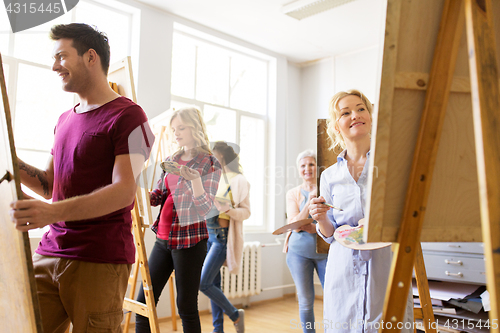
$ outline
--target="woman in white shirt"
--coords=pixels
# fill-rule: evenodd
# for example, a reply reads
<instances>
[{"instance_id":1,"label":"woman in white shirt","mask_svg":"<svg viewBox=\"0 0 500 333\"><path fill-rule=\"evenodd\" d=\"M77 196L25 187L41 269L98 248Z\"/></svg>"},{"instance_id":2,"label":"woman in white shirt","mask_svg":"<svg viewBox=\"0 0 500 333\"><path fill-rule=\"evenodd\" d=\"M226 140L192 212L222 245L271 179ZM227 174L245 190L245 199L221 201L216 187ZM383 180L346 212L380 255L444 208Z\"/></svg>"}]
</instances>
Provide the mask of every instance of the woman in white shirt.
<instances>
[{"instance_id":1,"label":"woman in white shirt","mask_svg":"<svg viewBox=\"0 0 500 333\"><path fill-rule=\"evenodd\" d=\"M340 147L344 150L337 156L337 162L322 173L320 183L320 197L312 199L309 208L310 215L318 222L317 227L318 234L330 244L327 266L325 276L324 299L324 323L325 332L377 332L380 327L385 295L391 264L391 248L387 247L375 250L355 250L347 248L334 241L333 234L336 228L342 225L356 226L363 223L365 211L368 169L370 154L370 138L372 118L372 105L365 95L355 89L335 94L329 104L329 118L327 122L327 131L332 143L331 150ZM413 331L412 323L413 305L409 297L402 331ZM328 203L343 210L333 209L321 203Z\"/></svg>"}]
</instances>

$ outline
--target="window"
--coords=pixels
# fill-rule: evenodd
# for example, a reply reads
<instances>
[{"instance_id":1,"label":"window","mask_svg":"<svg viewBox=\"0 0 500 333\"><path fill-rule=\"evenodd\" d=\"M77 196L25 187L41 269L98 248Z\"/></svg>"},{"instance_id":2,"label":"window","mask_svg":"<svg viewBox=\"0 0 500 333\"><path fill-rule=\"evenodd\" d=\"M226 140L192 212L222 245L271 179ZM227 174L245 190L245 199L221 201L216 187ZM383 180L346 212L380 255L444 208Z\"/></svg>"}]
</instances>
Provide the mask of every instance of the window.
<instances>
[{"instance_id":1,"label":"window","mask_svg":"<svg viewBox=\"0 0 500 333\"><path fill-rule=\"evenodd\" d=\"M41 25L15 34L11 33L6 12L0 10L0 51L3 57L4 67L10 70L10 77L7 84L12 115L16 147L21 158L25 157L27 162L44 167L47 156L52 146L53 136L53 129L60 114L74 105L74 95L62 91L59 79L51 70L52 62L52 51L53 43L48 36L51 27L56 24L75 22L83 22L95 26L106 33L109 39L111 48L111 63L123 58L130 53L130 33L122 33L131 31L132 14L109 7L93 1L82 1L71 11L53 20ZM29 137L25 133L32 133Z\"/></svg>"},{"instance_id":2,"label":"window","mask_svg":"<svg viewBox=\"0 0 500 333\"><path fill-rule=\"evenodd\" d=\"M0 10L0 52L2 56L7 54L9 53L9 49L10 37L11 36L10 31L11 28L9 22L8 16L6 11Z\"/></svg>"},{"instance_id":3,"label":"window","mask_svg":"<svg viewBox=\"0 0 500 333\"><path fill-rule=\"evenodd\" d=\"M95 25L100 31L104 31L108 37L111 50L110 64L118 61L131 54L131 46L132 16L131 14L120 10L116 8L108 7L101 4L89 1L80 1L74 11L74 22L83 22L91 25Z\"/></svg>"},{"instance_id":4,"label":"window","mask_svg":"<svg viewBox=\"0 0 500 333\"><path fill-rule=\"evenodd\" d=\"M17 150L30 151L49 152L52 146L53 140L53 129L61 112L68 109L73 104L73 98L72 94L64 93L61 89L61 85L58 77L49 72L45 66L37 66L19 62L18 65L16 97L15 126L15 141ZM26 133L30 133L29 137Z\"/></svg>"},{"instance_id":5,"label":"window","mask_svg":"<svg viewBox=\"0 0 500 333\"><path fill-rule=\"evenodd\" d=\"M265 227L265 212L266 204L264 194L266 183L265 172L267 151L266 146L267 138L266 131L268 119L268 76L269 60L267 56L247 53L243 50L232 48L226 41L223 45L196 35L186 33L182 26L176 24L173 39L171 105L174 109L187 105L196 105L202 110L210 141L221 140L236 143L240 148L240 161L244 174L251 186L250 196L252 215L245 223L246 228L261 230Z\"/></svg>"},{"instance_id":6,"label":"window","mask_svg":"<svg viewBox=\"0 0 500 333\"><path fill-rule=\"evenodd\" d=\"M6 84L9 82L9 65L7 63L3 63L3 68L4 76ZM7 88L8 90L8 87Z\"/></svg>"},{"instance_id":7,"label":"window","mask_svg":"<svg viewBox=\"0 0 500 333\"><path fill-rule=\"evenodd\" d=\"M207 130L211 137L209 138L213 141L224 141L236 143L237 142L236 127L236 119L237 115L235 111L228 109L220 107L209 105L205 105L204 110L204 120L207 126Z\"/></svg>"},{"instance_id":8,"label":"window","mask_svg":"<svg viewBox=\"0 0 500 333\"><path fill-rule=\"evenodd\" d=\"M14 131L14 139L18 156L25 161L39 168L45 168L53 142L54 128L61 113L75 105L75 95L62 91L60 80L51 68L53 62L52 55L53 42L49 39L49 32L51 27L56 24L76 22L83 22L94 26L107 34L111 48L111 63L118 61L131 53L132 14L92 0L81 0L74 9L56 19L24 31L13 34L5 11L0 11L0 49L6 80ZM22 188L28 193L34 195L26 188Z\"/></svg>"},{"instance_id":9,"label":"window","mask_svg":"<svg viewBox=\"0 0 500 333\"><path fill-rule=\"evenodd\" d=\"M11 34L11 38L13 47L13 54L11 53L14 58L28 61L49 66L52 66L52 42L49 37L48 33L53 25L58 24L64 24L71 23L71 12L70 12L44 24L34 27L30 29L13 34Z\"/></svg>"}]
</instances>

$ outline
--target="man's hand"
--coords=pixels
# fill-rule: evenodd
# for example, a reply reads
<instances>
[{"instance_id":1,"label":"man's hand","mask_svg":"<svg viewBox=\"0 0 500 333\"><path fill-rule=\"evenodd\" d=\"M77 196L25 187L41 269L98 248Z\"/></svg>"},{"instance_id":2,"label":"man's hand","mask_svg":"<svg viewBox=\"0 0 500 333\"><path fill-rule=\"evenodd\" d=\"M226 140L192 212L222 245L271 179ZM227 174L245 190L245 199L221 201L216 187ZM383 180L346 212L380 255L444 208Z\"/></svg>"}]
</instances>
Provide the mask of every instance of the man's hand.
<instances>
[{"instance_id":1,"label":"man's hand","mask_svg":"<svg viewBox=\"0 0 500 333\"><path fill-rule=\"evenodd\" d=\"M10 203L11 208L10 213L12 222L15 223L17 229L24 232L33 229L40 228L53 223L58 222L57 211L56 206L39 200L32 199L30 200L20 200Z\"/></svg>"}]
</instances>

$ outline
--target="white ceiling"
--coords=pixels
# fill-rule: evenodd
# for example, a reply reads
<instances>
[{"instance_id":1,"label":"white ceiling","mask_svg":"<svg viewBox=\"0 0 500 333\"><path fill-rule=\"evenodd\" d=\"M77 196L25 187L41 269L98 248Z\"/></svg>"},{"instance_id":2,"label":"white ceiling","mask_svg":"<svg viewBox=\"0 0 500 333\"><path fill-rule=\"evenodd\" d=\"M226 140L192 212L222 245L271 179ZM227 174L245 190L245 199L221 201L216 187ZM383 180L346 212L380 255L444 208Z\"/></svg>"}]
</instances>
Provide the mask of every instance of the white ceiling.
<instances>
[{"instance_id":1,"label":"white ceiling","mask_svg":"<svg viewBox=\"0 0 500 333\"><path fill-rule=\"evenodd\" d=\"M281 7L293 0L138 0L141 2L203 25L285 56L292 62L301 63L315 60L378 45L383 22L386 0L356 0L335 8L299 21L282 13Z\"/></svg>"}]
</instances>

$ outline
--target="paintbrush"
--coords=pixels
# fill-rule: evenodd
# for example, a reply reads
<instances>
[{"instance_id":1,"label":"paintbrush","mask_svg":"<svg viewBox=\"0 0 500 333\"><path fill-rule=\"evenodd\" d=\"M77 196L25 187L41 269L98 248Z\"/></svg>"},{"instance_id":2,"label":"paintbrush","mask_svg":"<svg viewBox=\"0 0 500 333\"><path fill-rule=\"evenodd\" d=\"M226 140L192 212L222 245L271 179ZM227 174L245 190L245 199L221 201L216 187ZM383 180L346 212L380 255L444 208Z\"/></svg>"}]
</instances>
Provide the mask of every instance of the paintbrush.
<instances>
[{"instance_id":1,"label":"paintbrush","mask_svg":"<svg viewBox=\"0 0 500 333\"><path fill-rule=\"evenodd\" d=\"M340 211L342 211L344 210L340 208L325 202L322 202L322 204L332 208L336 209Z\"/></svg>"}]
</instances>

